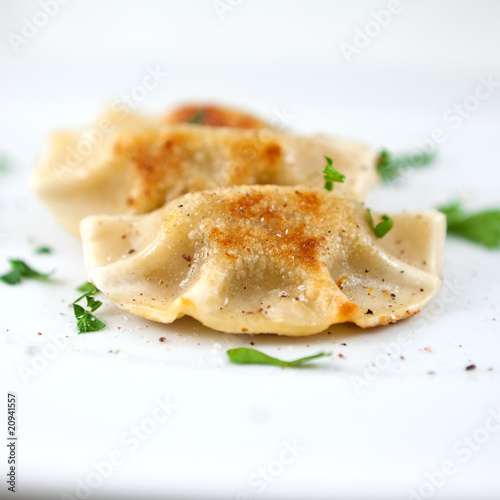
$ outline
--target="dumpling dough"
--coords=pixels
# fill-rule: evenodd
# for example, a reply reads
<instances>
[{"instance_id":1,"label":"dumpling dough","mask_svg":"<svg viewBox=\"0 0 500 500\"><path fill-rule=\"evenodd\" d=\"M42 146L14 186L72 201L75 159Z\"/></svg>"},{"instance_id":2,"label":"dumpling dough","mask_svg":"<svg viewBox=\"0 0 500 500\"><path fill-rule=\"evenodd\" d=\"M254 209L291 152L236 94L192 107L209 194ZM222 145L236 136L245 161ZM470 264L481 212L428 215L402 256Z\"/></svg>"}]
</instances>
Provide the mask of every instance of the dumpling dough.
<instances>
[{"instance_id":1,"label":"dumpling dough","mask_svg":"<svg viewBox=\"0 0 500 500\"><path fill-rule=\"evenodd\" d=\"M63 226L79 236L79 223L85 216L103 214L133 214L146 213L187 192L237 185L253 184L306 185L320 188L324 183L322 171L326 163L324 155L333 157L335 169L346 175L346 183L334 186L337 194L363 201L369 190L377 181L376 164L379 154L369 147L354 141L319 136L304 137L275 132L270 129L251 130L183 124L179 125L162 125L160 121L132 115L122 119L112 115L99 121L100 127L80 132L63 132L52 135L31 179L32 187L37 194L52 210Z\"/></svg>"},{"instance_id":2,"label":"dumpling dough","mask_svg":"<svg viewBox=\"0 0 500 500\"><path fill-rule=\"evenodd\" d=\"M440 286L440 270L446 218L438 211L429 211L391 215L395 227L382 239L376 238L367 220L366 208L360 203L340 197L326 191L300 187L262 186L239 186L188 194L149 214L132 216L96 216L85 219L80 226L89 279L120 308L148 319L168 323L186 314L217 330L234 333L272 333L294 336L305 336L320 332L332 324L350 321L362 327L382 325L416 314L431 298Z\"/></svg>"}]
</instances>

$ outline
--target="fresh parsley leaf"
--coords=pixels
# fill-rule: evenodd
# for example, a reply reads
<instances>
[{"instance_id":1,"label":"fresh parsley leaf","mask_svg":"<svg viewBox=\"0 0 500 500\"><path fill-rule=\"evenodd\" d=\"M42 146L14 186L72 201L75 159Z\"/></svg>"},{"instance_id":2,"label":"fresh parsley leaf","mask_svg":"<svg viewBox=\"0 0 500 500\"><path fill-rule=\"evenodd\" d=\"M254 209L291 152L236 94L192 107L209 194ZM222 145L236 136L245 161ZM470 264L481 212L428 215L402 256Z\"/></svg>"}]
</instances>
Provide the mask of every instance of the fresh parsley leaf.
<instances>
[{"instance_id":1,"label":"fresh parsley leaf","mask_svg":"<svg viewBox=\"0 0 500 500\"><path fill-rule=\"evenodd\" d=\"M500 248L500 209L490 209L474 213L468 212L462 207L461 203L457 202L439 208L439 210L445 214L447 219L447 232L454 235L474 242L491 249L496 249Z\"/></svg>"},{"instance_id":2,"label":"fresh parsley leaf","mask_svg":"<svg viewBox=\"0 0 500 500\"><path fill-rule=\"evenodd\" d=\"M75 317L78 320L77 323L78 334L98 331L104 328L106 324L94 315L92 313L102 305L101 301L95 299L94 295L100 291L91 282L87 282L77 287L77 291L86 292L73 302L73 306ZM84 298L86 298L87 306L88 310L77 303Z\"/></svg>"},{"instance_id":3,"label":"fresh parsley leaf","mask_svg":"<svg viewBox=\"0 0 500 500\"><path fill-rule=\"evenodd\" d=\"M323 357L331 355L331 353L322 352L315 355L302 358L292 361L284 361L267 355L257 350L243 347L243 348L232 349L227 351L230 361L237 364L262 364L273 365L283 367L295 367Z\"/></svg>"},{"instance_id":4,"label":"fresh parsley leaf","mask_svg":"<svg viewBox=\"0 0 500 500\"><path fill-rule=\"evenodd\" d=\"M98 300L95 300L93 296L87 295L86 299L87 301L87 307L89 308L90 312L94 312L97 309L102 305L102 302Z\"/></svg>"},{"instance_id":5,"label":"fresh parsley leaf","mask_svg":"<svg viewBox=\"0 0 500 500\"><path fill-rule=\"evenodd\" d=\"M9 162L7 157L3 155L0 155L0 173L3 173L8 172L9 168Z\"/></svg>"},{"instance_id":6,"label":"fresh parsley leaf","mask_svg":"<svg viewBox=\"0 0 500 500\"><path fill-rule=\"evenodd\" d=\"M52 249L46 246L39 246L35 251L36 254L48 254L52 253Z\"/></svg>"},{"instance_id":7,"label":"fresh parsley leaf","mask_svg":"<svg viewBox=\"0 0 500 500\"><path fill-rule=\"evenodd\" d=\"M90 282L86 282L76 288L77 291L83 292L87 295L94 295L99 292L99 291L95 285Z\"/></svg>"},{"instance_id":8,"label":"fresh parsley leaf","mask_svg":"<svg viewBox=\"0 0 500 500\"><path fill-rule=\"evenodd\" d=\"M207 117L207 113L204 109L200 109L196 111L186 120L186 123L195 124L202 124Z\"/></svg>"},{"instance_id":9,"label":"fresh parsley leaf","mask_svg":"<svg viewBox=\"0 0 500 500\"><path fill-rule=\"evenodd\" d=\"M435 159L436 155L435 153L424 153L426 152L410 153L395 157L385 149L380 152L380 154L377 166L377 170L384 182L390 182L395 180L400 175L402 170L409 167L420 167L428 165Z\"/></svg>"},{"instance_id":10,"label":"fresh parsley leaf","mask_svg":"<svg viewBox=\"0 0 500 500\"><path fill-rule=\"evenodd\" d=\"M95 316L89 312L85 312L78 320L77 325L78 333L86 333L99 331L103 329L106 325L105 323Z\"/></svg>"},{"instance_id":11,"label":"fresh parsley leaf","mask_svg":"<svg viewBox=\"0 0 500 500\"><path fill-rule=\"evenodd\" d=\"M85 309L81 306L75 303L73 303L73 307L75 316L78 320L79 319L85 314Z\"/></svg>"},{"instance_id":12,"label":"fresh parsley leaf","mask_svg":"<svg viewBox=\"0 0 500 500\"><path fill-rule=\"evenodd\" d=\"M23 261L18 259L9 259L11 266L11 270L7 273L1 276L0 275L0 280L7 284L11 285L15 285L20 283L23 278L28 279L36 279L41 281L45 281L49 279L51 273L41 273L33 269L29 266Z\"/></svg>"},{"instance_id":13,"label":"fresh parsley leaf","mask_svg":"<svg viewBox=\"0 0 500 500\"><path fill-rule=\"evenodd\" d=\"M381 216L382 221L375 226L372 217L371 211L368 207L367 212L370 225L373 231L377 238L381 238L385 236L393 227L393 222L391 218L385 214Z\"/></svg>"},{"instance_id":14,"label":"fresh parsley leaf","mask_svg":"<svg viewBox=\"0 0 500 500\"><path fill-rule=\"evenodd\" d=\"M338 182L342 183L345 181L346 177L335 169L333 166L333 161L331 157L325 156L327 164L323 171L325 183L325 188L329 191L333 191L333 182Z\"/></svg>"}]
</instances>

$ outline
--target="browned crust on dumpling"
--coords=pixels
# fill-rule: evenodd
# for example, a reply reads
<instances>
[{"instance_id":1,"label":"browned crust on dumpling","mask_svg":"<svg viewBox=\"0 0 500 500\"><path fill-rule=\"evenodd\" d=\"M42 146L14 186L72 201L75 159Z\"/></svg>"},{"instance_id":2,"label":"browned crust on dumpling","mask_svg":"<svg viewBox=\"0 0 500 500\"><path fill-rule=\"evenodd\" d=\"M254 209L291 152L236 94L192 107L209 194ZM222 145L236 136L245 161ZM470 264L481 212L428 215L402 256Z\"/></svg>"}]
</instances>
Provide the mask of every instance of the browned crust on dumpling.
<instances>
[{"instance_id":1,"label":"browned crust on dumpling","mask_svg":"<svg viewBox=\"0 0 500 500\"><path fill-rule=\"evenodd\" d=\"M178 107L171 111L164 119L165 124L195 123L206 126L219 127L226 127L248 129L259 129L267 127L266 123L251 115L234 109L210 104L203 105L197 104L186 104Z\"/></svg>"},{"instance_id":2,"label":"browned crust on dumpling","mask_svg":"<svg viewBox=\"0 0 500 500\"><path fill-rule=\"evenodd\" d=\"M132 213L146 212L162 205L168 194L175 191L175 196L206 188L207 174L203 168L193 169L200 151L207 151L206 137L190 127L177 128L169 127L159 131L151 130L124 136L114 143L114 153L119 160L132 166L133 191L127 201ZM226 172L225 185L258 184L273 183L284 167L284 155L280 142L272 138L264 141L253 135L235 136L215 138L214 150L219 156L218 161L222 164L226 163Z\"/></svg>"}]
</instances>

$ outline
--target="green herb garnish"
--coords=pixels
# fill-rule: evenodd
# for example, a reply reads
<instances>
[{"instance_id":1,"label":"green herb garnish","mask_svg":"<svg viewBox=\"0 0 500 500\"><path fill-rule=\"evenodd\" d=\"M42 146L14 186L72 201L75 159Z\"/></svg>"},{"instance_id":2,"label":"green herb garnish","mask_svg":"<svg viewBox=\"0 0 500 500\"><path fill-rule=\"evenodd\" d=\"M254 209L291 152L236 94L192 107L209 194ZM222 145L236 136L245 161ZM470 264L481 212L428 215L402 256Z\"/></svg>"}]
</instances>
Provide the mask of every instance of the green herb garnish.
<instances>
[{"instance_id":1,"label":"green herb garnish","mask_svg":"<svg viewBox=\"0 0 500 500\"><path fill-rule=\"evenodd\" d=\"M377 238L381 238L385 236L393 227L393 222L391 218L385 214L381 216L382 221L375 226L372 216L371 211L368 207L367 212L370 225L373 231Z\"/></svg>"},{"instance_id":2,"label":"green herb garnish","mask_svg":"<svg viewBox=\"0 0 500 500\"><path fill-rule=\"evenodd\" d=\"M76 290L84 293L87 295L94 295L100 291L95 286L95 285L90 282L86 282L76 288Z\"/></svg>"},{"instance_id":3,"label":"green herb garnish","mask_svg":"<svg viewBox=\"0 0 500 500\"><path fill-rule=\"evenodd\" d=\"M9 259L11 266L11 270L7 273L1 276L0 275L0 280L7 284L11 285L15 285L20 283L24 279L34 279L42 281L47 281L52 273L41 273L33 269L29 266L23 261L18 259Z\"/></svg>"},{"instance_id":4,"label":"green herb garnish","mask_svg":"<svg viewBox=\"0 0 500 500\"><path fill-rule=\"evenodd\" d=\"M102 305L101 301L95 299L94 295L100 291L91 282L87 282L77 287L77 290L85 293L73 302L74 313L77 320L77 324L78 334L98 331L103 329L107 325L94 315L92 313ZM86 298L87 305L87 309L77 304L82 298Z\"/></svg>"},{"instance_id":5,"label":"green herb garnish","mask_svg":"<svg viewBox=\"0 0 500 500\"><path fill-rule=\"evenodd\" d=\"M302 358L292 361L283 361L273 357L271 357L257 350L243 347L243 348L232 349L227 351L230 361L237 364L263 364L284 367L295 367L323 357L331 355L331 353L322 352L312 356Z\"/></svg>"},{"instance_id":6,"label":"green herb garnish","mask_svg":"<svg viewBox=\"0 0 500 500\"><path fill-rule=\"evenodd\" d=\"M207 116L207 112L205 110L201 109L196 111L186 120L186 123L195 124L199 124L203 123Z\"/></svg>"},{"instance_id":7,"label":"green herb garnish","mask_svg":"<svg viewBox=\"0 0 500 500\"><path fill-rule=\"evenodd\" d=\"M427 153L423 152L406 154L395 157L385 149L380 152L380 154L377 166L377 170L384 182L390 182L396 179L400 174L402 170L408 167L419 167L428 165L435 159L436 155L435 153Z\"/></svg>"},{"instance_id":8,"label":"green herb garnish","mask_svg":"<svg viewBox=\"0 0 500 500\"><path fill-rule=\"evenodd\" d=\"M7 157L3 155L0 155L0 173L3 173L8 172L9 168L9 162Z\"/></svg>"},{"instance_id":9,"label":"green herb garnish","mask_svg":"<svg viewBox=\"0 0 500 500\"><path fill-rule=\"evenodd\" d=\"M345 181L346 177L335 169L333 166L333 161L329 156L325 156L326 161L327 159L327 164L323 171L325 183L325 189L332 191L334 182L338 182L342 183Z\"/></svg>"},{"instance_id":10,"label":"green herb garnish","mask_svg":"<svg viewBox=\"0 0 500 500\"><path fill-rule=\"evenodd\" d=\"M456 202L439 208L439 210L445 214L447 219L447 233L475 242L487 248L496 249L500 248L500 209L490 209L474 213L468 212L463 208L460 202Z\"/></svg>"},{"instance_id":11,"label":"green herb garnish","mask_svg":"<svg viewBox=\"0 0 500 500\"><path fill-rule=\"evenodd\" d=\"M36 254L48 254L52 253L52 249L46 246L39 246L35 251Z\"/></svg>"}]
</instances>

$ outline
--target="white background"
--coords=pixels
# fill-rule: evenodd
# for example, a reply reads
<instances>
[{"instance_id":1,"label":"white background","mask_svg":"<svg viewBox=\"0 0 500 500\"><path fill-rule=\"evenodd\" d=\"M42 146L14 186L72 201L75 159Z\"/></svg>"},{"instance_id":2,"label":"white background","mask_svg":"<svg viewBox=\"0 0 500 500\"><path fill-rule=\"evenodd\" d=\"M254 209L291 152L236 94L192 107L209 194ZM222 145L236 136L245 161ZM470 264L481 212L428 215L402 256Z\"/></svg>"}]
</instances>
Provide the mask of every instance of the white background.
<instances>
[{"instance_id":1,"label":"white background","mask_svg":"<svg viewBox=\"0 0 500 500\"><path fill-rule=\"evenodd\" d=\"M12 42L42 10L40 2L3 0L0 4L0 152L8 156L12 168L0 177L0 273L7 269L6 257L22 257L39 270L56 269L53 285L26 282L17 287L0 286L0 436L6 435L6 392L18 393L18 498L77 498L77 485L95 475L95 465L119 452L124 460L87 492L91 498L404 499L416 492L424 499L491 499L500 497L500 432L484 430L490 415L500 410L499 254L450 238L444 251L444 289L423 313L425 328L417 317L385 328L366 331L344 325L307 339L219 335L186 318L165 327L124 314L107 301L99 311L109 326L98 334L76 335L69 305L76 297L74 287L86 280L79 243L63 231L27 188L28 175L47 135L54 129L88 126L109 103L139 86L149 68L157 67L169 75L137 105L137 111L160 114L176 104L189 101L230 103L270 120L286 115L288 127L299 133L323 132L357 138L378 147L407 151L428 140L438 127L445 135L436 164L390 187L380 187L370 196L369 205L381 210L427 209L460 197L472 209L500 205L498 143L500 128L500 90L498 86L461 122L448 120L473 95L482 78L500 82L500 2L490 1L401 1L400 11L348 62L340 46L351 43L390 2L296 1L70 1L21 44ZM251 343L267 352L289 359L329 349L334 355L310 368L288 371L270 367L228 365L226 349ZM127 439L134 427L151 424L158 398L167 399L179 407L135 448ZM300 451L287 465L278 463L287 444L296 443ZM34 256L33 249L44 243L55 249L51 256ZM69 336L63 348L54 348L51 335ZM253 479L264 471L270 479L261 489ZM453 472L446 476L438 472L446 461ZM14 498L0 483L0 498ZM1 455L2 478L7 459ZM477 370L464 371L473 362Z\"/></svg>"}]
</instances>

